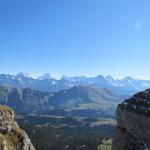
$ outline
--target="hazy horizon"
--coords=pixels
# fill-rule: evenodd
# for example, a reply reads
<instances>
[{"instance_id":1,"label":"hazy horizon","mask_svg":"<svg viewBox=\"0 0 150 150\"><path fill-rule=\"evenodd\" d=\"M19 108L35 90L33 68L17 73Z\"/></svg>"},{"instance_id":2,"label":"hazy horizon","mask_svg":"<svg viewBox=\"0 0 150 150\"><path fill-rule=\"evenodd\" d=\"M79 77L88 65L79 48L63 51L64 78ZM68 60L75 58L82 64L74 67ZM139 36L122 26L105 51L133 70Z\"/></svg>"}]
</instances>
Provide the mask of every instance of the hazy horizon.
<instances>
[{"instance_id":1,"label":"hazy horizon","mask_svg":"<svg viewBox=\"0 0 150 150\"><path fill-rule=\"evenodd\" d=\"M53 78L57 79L58 80L62 78L63 76L70 77L88 77L86 78L95 77L101 75L104 77L110 76L114 79L116 79L114 80L120 79L118 80L130 77L135 79L144 80L150 80L150 79L145 79L139 78L132 76L129 75L120 77L113 76L112 74L101 74L101 73L93 75L89 76L91 75L77 74L70 75L66 74L64 74L60 75L62 74L58 75L53 73L46 72L41 74L37 74L28 72L20 71L21 72L12 73L8 73L0 72L0 74L10 75L14 75L14 76L20 73L26 74L24 73L26 73L33 78L35 78L35 79L42 76L46 74L48 74Z\"/></svg>"}]
</instances>

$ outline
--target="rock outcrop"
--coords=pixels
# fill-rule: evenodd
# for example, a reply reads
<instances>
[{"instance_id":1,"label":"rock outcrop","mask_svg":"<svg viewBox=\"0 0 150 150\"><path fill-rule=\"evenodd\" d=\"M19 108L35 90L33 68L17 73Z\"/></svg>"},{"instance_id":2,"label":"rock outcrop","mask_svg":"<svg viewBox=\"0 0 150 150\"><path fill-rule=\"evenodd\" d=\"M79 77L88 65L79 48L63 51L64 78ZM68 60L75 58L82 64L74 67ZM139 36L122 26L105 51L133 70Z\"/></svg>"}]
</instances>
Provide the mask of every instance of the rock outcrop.
<instances>
[{"instance_id":1,"label":"rock outcrop","mask_svg":"<svg viewBox=\"0 0 150 150\"><path fill-rule=\"evenodd\" d=\"M121 104L118 105L117 110L117 132L113 140L112 150L150 150L150 89L147 90L142 92L140 92L136 94L132 97L126 100Z\"/></svg>"},{"instance_id":2,"label":"rock outcrop","mask_svg":"<svg viewBox=\"0 0 150 150\"><path fill-rule=\"evenodd\" d=\"M30 140L25 132L21 129L19 127L17 123L14 119L14 114L13 110L6 106L2 105L0 105L0 150L35 150L35 149L30 141Z\"/></svg>"}]
</instances>

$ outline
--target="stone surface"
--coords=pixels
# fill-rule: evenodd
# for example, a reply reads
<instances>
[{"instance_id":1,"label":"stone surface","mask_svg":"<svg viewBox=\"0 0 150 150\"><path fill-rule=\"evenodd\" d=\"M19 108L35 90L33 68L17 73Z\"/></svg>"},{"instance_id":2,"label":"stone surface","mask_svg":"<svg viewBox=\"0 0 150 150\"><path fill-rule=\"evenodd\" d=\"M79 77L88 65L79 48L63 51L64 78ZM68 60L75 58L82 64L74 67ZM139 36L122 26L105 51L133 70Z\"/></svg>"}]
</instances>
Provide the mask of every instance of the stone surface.
<instances>
[{"instance_id":1,"label":"stone surface","mask_svg":"<svg viewBox=\"0 0 150 150\"><path fill-rule=\"evenodd\" d=\"M26 132L19 128L18 124L17 123L14 119L14 114L13 110L6 106L0 105L0 150L35 150L35 149L27 135Z\"/></svg>"},{"instance_id":2,"label":"stone surface","mask_svg":"<svg viewBox=\"0 0 150 150\"><path fill-rule=\"evenodd\" d=\"M117 132L113 140L112 150L150 150L150 90L145 90L147 91L137 93L130 98L126 100L121 104L118 105L117 110Z\"/></svg>"}]
</instances>

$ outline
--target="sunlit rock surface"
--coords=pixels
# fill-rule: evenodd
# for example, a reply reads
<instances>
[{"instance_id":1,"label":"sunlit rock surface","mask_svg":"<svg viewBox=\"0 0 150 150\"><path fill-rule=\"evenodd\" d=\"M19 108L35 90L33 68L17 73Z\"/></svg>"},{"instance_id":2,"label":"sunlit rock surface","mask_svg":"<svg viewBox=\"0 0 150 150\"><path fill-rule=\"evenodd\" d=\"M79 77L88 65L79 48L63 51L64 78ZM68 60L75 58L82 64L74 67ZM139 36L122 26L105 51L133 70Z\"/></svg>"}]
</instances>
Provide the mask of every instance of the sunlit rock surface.
<instances>
[{"instance_id":1,"label":"sunlit rock surface","mask_svg":"<svg viewBox=\"0 0 150 150\"><path fill-rule=\"evenodd\" d=\"M18 125L14 119L14 114L13 110L6 106L0 105L0 150L35 150L35 149L30 141L30 140L25 132L26 131L24 131L18 127Z\"/></svg>"}]
</instances>

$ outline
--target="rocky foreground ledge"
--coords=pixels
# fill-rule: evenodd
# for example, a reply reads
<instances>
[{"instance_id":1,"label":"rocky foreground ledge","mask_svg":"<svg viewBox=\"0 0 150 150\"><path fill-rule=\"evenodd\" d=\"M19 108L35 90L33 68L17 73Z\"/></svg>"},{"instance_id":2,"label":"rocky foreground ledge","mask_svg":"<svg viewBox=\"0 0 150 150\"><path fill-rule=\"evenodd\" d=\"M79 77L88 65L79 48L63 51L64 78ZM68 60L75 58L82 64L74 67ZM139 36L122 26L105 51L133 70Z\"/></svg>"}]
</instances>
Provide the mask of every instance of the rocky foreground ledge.
<instances>
[{"instance_id":1,"label":"rocky foreground ledge","mask_svg":"<svg viewBox=\"0 0 150 150\"><path fill-rule=\"evenodd\" d=\"M150 150L150 89L147 90L142 92L140 92L134 95L130 98L126 100L122 103L118 105L117 110L117 131L115 136L113 140L112 149L113 150Z\"/></svg>"},{"instance_id":2,"label":"rocky foreground ledge","mask_svg":"<svg viewBox=\"0 0 150 150\"><path fill-rule=\"evenodd\" d=\"M18 125L14 119L14 114L13 110L6 106L0 105L0 150L35 150L35 149L30 141L30 140L25 132L26 131L24 131L18 127Z\"/></svg>"}]
</instances>

